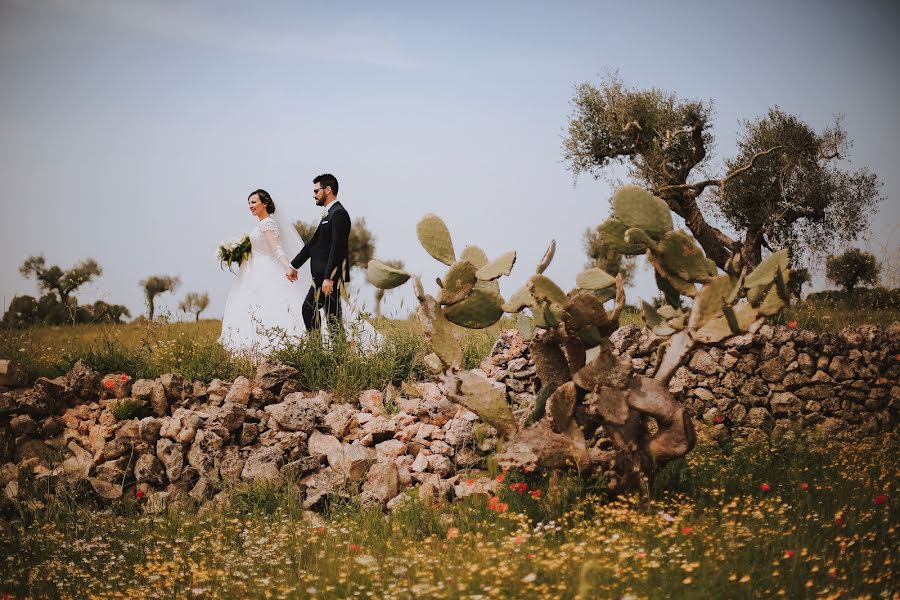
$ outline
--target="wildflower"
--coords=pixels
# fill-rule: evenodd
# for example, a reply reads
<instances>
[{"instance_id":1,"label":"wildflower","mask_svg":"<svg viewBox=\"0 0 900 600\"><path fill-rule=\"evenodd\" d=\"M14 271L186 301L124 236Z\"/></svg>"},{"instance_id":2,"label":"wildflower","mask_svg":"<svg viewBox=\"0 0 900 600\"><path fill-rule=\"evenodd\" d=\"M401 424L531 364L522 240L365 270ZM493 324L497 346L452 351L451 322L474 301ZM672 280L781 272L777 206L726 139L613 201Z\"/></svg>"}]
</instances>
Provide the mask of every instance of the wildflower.
<instances>
[{"instance_id":1,"label":"wildflower","mask_svg":"<svg viewBox=\"0 0 900 600\"><path fill-rule=\"evenodd\" d=\"M325 527L323 526L321 526L317 528L317 531L320 533L324 533L325 531Z\"/></svg>"},{"instance_id":2,"label":"wildflower","mask_svg":"<svg viewBox=\"0 0 900 600\"><path fill-rule=\"evenodd\" d=\"M834 578L836 577L837 572L836 568L832 568L827 571L828 576L833 579Z\"/></svg>"},{"instance_id":3,"label":"wildflower","mask_svg":"<svg viewBox=\"0 0 900 600\"><path fill-rule=\"evenodd\" d=\"M502 473L500 474L498 474L496 478L496 481L501 483L504 481L505 477Z\"/></svg>"},{"instance_id":4,"label":"wildflower","mask_svg":"<svg viewBox=\"0 0 900 600\"><path fill-rule=\"evenodd\" d=\"M688 527L686 526L681 529L681 533L684 535L688 535L692 534L693 530L692 527Z\"/></svg>"},{"instance_id":5,"label":"wildflower","mask_svg":"<svg viewBox=\"0 0 900 600\"><path fill-rule=\"evenodd\" d=\"M795 555L795 551L789 549L784 551L784 558L787 559L793 558Z\"/></svg>"},{"instance_id":6,"label":"wildflower","mask_svg":"<svg viewBox=\"0 0 900 600\"><path fill-rule=\"evenodd\" d=\"M505 512L508 508L508 504L500 502L499 496L492 496L489 500L487 505L488 509L493 511L500 512Z\"/></svg>"},{"instance_id":7,"label":"wildflower","mask_svg":"<svg viewBox=\"0 0 900 600\"><path fill-rule=\"evenodd\" d=\"M769 492L771 488L770 487L768 483L762 483L760 486L760 490L764 492Z\"/></svg>"},{"instance_id":8,"label":"wildflower","mask_svg":"<svg viewBox=\"0 0 900 600\"><path fill-rule=\"evenodd\" d=\"M354 552L359 550L360 548L358 545L350 543L348 547L350 551Z\"/></svg>"},{"instance_id":9,"label":"wildflower","mask_svg":"<svg viewBox=\"0 0 900 600\"><path fill-rule=\"evenodd\" d=\"M874 504L877 505L881 505L886 503L888 499L887 495L882 494L880 495L875 496L874 500Z\"/></svg>"},{"instance_id":10,"label":"wildflower","mask_svg":"<svg viewBox=\"0 0 900 600\"><path fill-rule=\"evenodd\" d=\"M792 328L793 329L797 328L798 323L797 322L796 320L792 320L788 322L788 327Z\"/></svg>"},{"instance_id":11,"label":"wildflower","mask_svg":"<svg viewBox=\"0 0 900 600\"><path fill-rule=\"evenodd\" d=\"M146 494L142 491L144 490L137 490L136 494L135 495L136 499L138 500L142 499L145 495Z\"/></svg>"},{"instance_id":12,"label":"wildflower","mask_svg":"<svg viewBox=\"0 0 900 600\"><path fill-rule=\"evenodd\" d=\"M458 537L459 533L459 529L455 527L450 527L447 533L447 537L451 539L456 538Z\"/></svg>"},{"instance_id":13,"label":"wildflower","mask_svg":"<svg viewBox=\"0 0 900 600\"><path fill-rule=\"evenodd\" d=\"M109 389L111 389L115 387L115 382L111 379L105 379L104 382L104 386Z\"/></svg>"},{"instance_id":14,"label":"wildflower","mask_svg":"<svg viewBox=\"0 0 900 600\"><path fill-rule=\"evenodd\" d=\"M842 516L838 515L839 516L836 516L834 520L835 524L839 526L843 525L843 521Z\"/></svg>"},{"instance_id":15,"label":"wildflower","mask_svg":"<svg viewBox=\"0 0 900 600\"><path fill-rule=\"evenodd\" d=\"M520 537L517 537L513 539L514 543L518 545L523 543L525 541L524 538Z\"/></svg>"},{"instance_id":16,"label":"wildflower","mask_svg":"<svg viewBox=\"0 0 900 600\"><path fill-rule=\"evenodd\" d=\"M714 420L717 423L722 423L724 420L722 416L721 415L717 415Z\"/></svg>"},{"instance_id":17,"label":"wildflower","mask_svg":"<svg viewBox=\"0 0 900 600\"><path fill-rule=\"evenodd\" d=\"M475 480L473 479L467 479L466 482L467 485L472 486L475 484Z\"/></svg>"},{"instance_id":18,"label":"wildflower","mask_svg":"<svg viewBox=\"0 0 900 600\"><path fill-rule=\"evenodd\" d=\"M535 499L540 499L542 493L541 489L531 490L530 495Z\"/></svg>"},{"instance_id":19,"label":"wildflower","mask_svg":"<svg viewBox=\"0 0 900 600\"><path fill-rule=\"evenodd\" d=\"M800 487L804 490L808 490L810 486L809 485L808 483L804 482L802 482Z\"/></svg>"},{"instance_id":20,"label":"wildflower","mask_svg":"<svg viewBox=\"0 0 900 600\"><path fill-rule=\"evenodd\" d=\"M532 560L537 557L536 556L534 553L529 553L525 556L530 560Z\"/></svg>"},{"instance_id":21,"label":"wildflower","mask_svg":"<svg viewBox=\"0 0 900 600\"><path fill-rule=\"evenodd\" d=\"M123 381L127 381L128 377L125 373L121 374L120 379Z\"/></svg>"}]
</instances>

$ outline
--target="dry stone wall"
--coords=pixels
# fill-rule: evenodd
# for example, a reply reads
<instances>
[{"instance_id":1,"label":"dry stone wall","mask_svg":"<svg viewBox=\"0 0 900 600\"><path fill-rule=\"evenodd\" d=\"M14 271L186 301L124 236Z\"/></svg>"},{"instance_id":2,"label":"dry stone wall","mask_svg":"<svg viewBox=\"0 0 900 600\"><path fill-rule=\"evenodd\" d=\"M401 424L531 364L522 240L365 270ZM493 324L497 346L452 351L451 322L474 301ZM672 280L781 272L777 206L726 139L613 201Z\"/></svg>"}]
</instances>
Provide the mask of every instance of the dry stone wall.
<instances>
[{"instance_id":1,"label":"dry stone wall","mask_svg":"<svg viewBox=\"0 0 900 600\"><path fill-rule=\"evenodd\" d=\"M672 379L669 389L691 410L693 417L713 427L719 437L787 439L810 434L862 436L897 430L900 399L900 322L885 329L871 325L846 329L839 333L816 333L784 326L765 325L756 332L732 338L721 344L697 348ZM525 345L516 329L502 333L490 357L481 368L506 385L510 400L527 410L532 407L539 382L534 381L534 368ZM644 329L632 325L621 327L611 338L615 354L631 361L637 373L652 374L657 349L665 340Z\"/></svg>"},{"instance_id":2,"label":"dry stone wall","mask_svg":"<svg viewBox=\"0 0 900 600\"><path fill-rule=\"evenodd\" d=\"M64 478L93 496L110 502L129 495L141 498L147 510L161 510L171 497L188 495L201 502L225 493L234 482L261 480L293 480L308 509L319 509L330 495L359 494L364 504L391 509L411 497L403 491L412 487L422 501L439 502L475 494L494 496L498 483L485 472L485 460L496 448L495 432L471 412L450 402L438 384L428 382L405 384L402 389L367 390L352 402L338 402L326 392L311 393L298 390L295 369L275 363L262 363L253 379L240 377L233 381L192 382L172 373L156 379L132 379L126 374L98 374L80 362L65 376L53 379L41 378L26 388L27 375L6 360L0 362L0 513L14 514L21 483L32 478ZM698 348L671 381L671 391L722 439L789 438L815 433L827 435L870 435L897 430L900 393L900 322L887 329L862 327L831 335L769 326L719 345ZM520 422L532 413L539 384L526 345L517 330L504 331L481 368L490 382L505 389ZM615 352L643 373L652 373L657 348L664 340L636 326L624 326L611 337Z\"/></svg>"}]
</instances>

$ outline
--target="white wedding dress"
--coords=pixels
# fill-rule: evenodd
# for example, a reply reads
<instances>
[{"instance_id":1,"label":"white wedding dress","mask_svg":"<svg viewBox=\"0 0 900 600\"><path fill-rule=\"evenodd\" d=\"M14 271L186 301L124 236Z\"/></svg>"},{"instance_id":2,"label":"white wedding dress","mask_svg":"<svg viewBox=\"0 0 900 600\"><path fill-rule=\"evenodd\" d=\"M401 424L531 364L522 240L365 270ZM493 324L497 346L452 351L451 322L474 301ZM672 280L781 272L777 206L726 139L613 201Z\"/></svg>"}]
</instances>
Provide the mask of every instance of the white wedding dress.
<instances>
[{"instance_id":1,"label":"white wedding dress","mask_svg":"<svg viewBox=\"0 0 900 600\"><path fill-rule=\"evenodd\" d=\"M301 268L296 281L291 283L286 277L289 257L293 257L302 250L303 243L293 226L277 212L259 221L250 233L251 257L242 263L226 300L219 342L232 353L260 357L297 340L306 333L302 315L302 304L312 283L308 262ZM363 352L377 349L383 340L383 336L344 299L342 305L343 321L348 340ZM328 328L322 327L323 338L327 340Z\"/></svg>"}]
</instances>

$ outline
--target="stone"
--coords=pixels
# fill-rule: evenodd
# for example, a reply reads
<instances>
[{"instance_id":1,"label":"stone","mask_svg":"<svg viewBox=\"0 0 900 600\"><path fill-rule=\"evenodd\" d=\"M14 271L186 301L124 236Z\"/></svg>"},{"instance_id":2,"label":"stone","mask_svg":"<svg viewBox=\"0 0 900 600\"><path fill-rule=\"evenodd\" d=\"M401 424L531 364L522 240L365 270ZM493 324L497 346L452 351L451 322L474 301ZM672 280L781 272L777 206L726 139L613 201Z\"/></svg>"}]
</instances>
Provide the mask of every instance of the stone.
<instances>
[{"instance_id":1,"label":"stone","mask_svg":"<svg viewBox=\"0 0 900 600\"><path fill-rule=\"evenodd\" d=\"M354 416L356 412L355 408L348 404L333 404L322 419L322 427L325 432L340 438L347 436L353 428L358 425Z\"/></svg>"},{"instance_id":2,"label":"stone","mask_svg":"<svg viewBox=\"0 0 900 600\"><path fill-rule=\"evenodd\" d=\"M693 371L708 375L714 375L718 370L718 366L710 354L704 350L699 350L694 352L687 366Z\"/></svg>"},{"instance_id":3,"label":"stone","mask_svg":"<svg viewBox=\"0 0 900 600\"><path fill-rule=\"evenodd\" d=\"M145 417L139 421L139 433L140 439L146 442L155 443L159 436L163 422L159 419L154 417Z\"/></svg>"},{"instance_id":4,"label":"stone","mask_svg":"<svg viewBox=\"0 0 900 600\"><path fill-rule=\"evenodd\" d=\"M42 419L54 412L55 406L54 399L45 392L37 389L31 389L16 399L16 405L15 412L22 413L26 413L38 419Z\"/></svg>"},{"instance_id":5,"label":"stone","mask_svg":"<svg viewBox=\"0 0 900 600\"><path fill-rule=\"evenodd\" d=\"M280 470L283 465L283 453L278 447L260 447L252 450L242 471L241 478L246 481L251 481L259 479L265 480L276 481L281 480L281 475Z\"/></svg>"},{"instance_id":6,"label":"stone","mask_svg":"<svg viewBox=\"0 0 900 600\"><path fill-rule=\"evenodd\" d=\"M796 361L797 359L798 368L803 375L810 376L816 371L815 362L811 356L804 352L802 352L797 355Z\"/></svg>"},{"instance_id":7,"label":"stone","mask_svg":"<svg viewBox=\"0 0 900 600\"><path fill-rule=\"evenodd\" d=\"M379 461L390 459L392 460L404 454L407 448L407 444L399 440L393 439L379 443L375 446L376 454L376 460Z\"/></svg>"},{"instance_id":8,"label":"stone","mask_svg":"<svg viewBox=\"0 0 900 600\"><path fill-rule=\"evenodd\" d=\"M110 460L97 465L95 469L95 477L108 482L119 482L120 484L133 473L134 465L130 456L123 456L116 459Z\"/></svg>"},{"instance_id":9,"label":"stone","mask_svg":"<svg viewBox=\"0 0 900 600\"><path fill-rule=\"evenodd\" d=\"M474 437L474 423L465 419L459 418L453 418L444 426L445 430L444 441L451 446L458 447L469 443Z\"/></svg>"},{"instance_id":10,"label":"stone","mask_svg":"<svg viewBox=\"0 0 900 600\"><path fill-rule=\"evenodd\" d=\"M225 401L215 418L230 432L235 431L242 426L247 414L247 409L245 405L233 402Z\"/></svg>"},{"instance_id":11,"label":"stone","mask_svg":"<svg viewBox=\"0 0 900 600\"><path fill-rule=\"evenodd\" d=\"M277 422L279 427L292 431L301 431L309 433L315 428L317 423L323 419L328 409L327 403L323 397L319 396L307 398L301 393L293 393L286 397L284 401L280 403L266 406L264 410Z\"/></svg>"},{"instance_id":12,"label":"stone","mask_svg":"<svg viewBox=\"0 0 900 600\"><path fill-rule=\"evenodd\" d=\"M13 360L7 359L0 359L0 386L12 388L26 385L28 377L24 369Z\"/></svg>"},{"instance_id":13,"label":"stone","mask_svg":"<svg viewBox=\"0 0 900 600\"><path fill-rule=\"evenodd\" d=\"M306 456L287 463L282 467L281 472L283 477L291 480L295 480L308 473L319 469L322 465L321 460L311 456Z\"/></svg>"},{"instance_id":14,"label":"stone","mask_svg":"<svg viewBox=\"0 0 900 600\"><path fill-rule=\"evenodd\" d=\"M129 438L119 437L105 443L100 452L96 457L97 462L103 462L116 459L123 456L127 453L131 452L133 448L133 440Z\"/></svg>"},{"instance_id":15,"label":"stone","mask_svg":"<svg viewBox=\"0 0 900 600\"><path fill-rule=\"evenodd\" d=\"M146 496L146 501L143 507L144 514L160 514L168 508L170 493L165 491L161 491L159 492L152 492Z\"/></svg>"},{"instance_id":16,"label":"stone","mask_svg":"<svg viewBox=\"0 0 900 600\"><path fill-rule=\"evenodd\" d=\"M88 481L97 495L106 500L115 500L121 497L123 492L121 485L117 485L94 477L89 477Z\"/></svg>"},{"instance_id":17,"label":"stone","mask_svg":"<svg viewBox=\"0 0 900 600\"><path fill-rule=\"evenodd\" d=\"M363 434L372 437L373 445L389 439L393 438L397 428L386 418L382 416L376 416L364 425L361 429Z\"/></svg>"},{"instance_id":18,"label":"stone","mask_svg":"<svg viewBox=\"0 0 900 600\"><path fill-rule=\"evenodd\" d=\"M204 502L208 500L213 496L215 489L212 481L204 477L201 476L189 493L189 496L197 502Z\"/></svg>"},{"instance_id":19,"label":"stone","mask_svg":"<svg viewBox=\"0 0 900 600\"><path fill-rule=\"evenodd\" d=\"M802 408L802 401L790 392L774 393L770 401L772 414L776 417L786 416L796 414L800 412Z\"/></svg>"},{"instance_id":20,"label":"stone","mask_svg":"<svg viewBox=\"0 0 900 600\"><path fill-rule=\"evenodd\" d=\"M736 404L731 410L730 415L730 419L734 422L738 424L743 423L748 413L747 408L741 404Z\"/></svg>"},{"instance_id":21,"label":"stone","mask_svg":"<svg viewBox=\"0 0 900 600\"><path fill-rule=\"evenodd\" d=\"M165 468L167 478L172 482L177 481L182 475L184 464L184 447L180 444L175 443L166 438L161 438L157 441L156 448L157 456Z\"/></svg>"},{"instance_id":22,"label":"stone","mask_svg":"<svg viewBox=\"0 0 900 600\"><path fill-rule=\"evenodd\" d=\"M239 448L230 444L224 448L221 461L220 472L223 481L235 483L241 480L243 470L247 461L246 458L242 457Z\"/></svg>"},{"instance_id":23,"label":"stone","mask_svg":"<svg viewBox=\"0 0 900 600\"><path fill-rule=\"evenodd\" d=\"M114 437L119 438L125 438L135 441L141 440L140 429L140 421L132 419L124 422L120 422L119 427L115 432Z\"/></svg>"},{"instance_id":24,"label":"stone","mask_svg":"<svg viewBox=\"0 0 900 600\"><path fill-rule=\"evenodd\" d=\"M376 415L382 415L384 410L384 397L382 391L371 389L362 392L359 397L360 405L362 411Z\"/></svg>"},{"instance_id":25,"label":"stone","mask_svg":"<svg viewBox=\"0 0 900 600\"><path fill-rule=\"evenodd\" d=\"M193 384L180 375L169 373L165 373L158 380L163 386L169 404L179 406L183 403L193 390Z\"/></svg>"},{"instance_id":26,"label":"stone","mask_svg":"<svg viewBox=\"0 0 900 600\"><path fill-rule=\"evenodd\" d=\"M445 456L437 454L433 454L427 457L428 469L432 472L437 474L442 477L445 477L453 473L454 470L452 462Z\"/></svg>"},{"instance_id":27,"label":"stone","mask_svg":"<svg viewBox=\"0 0 900 600\"><path fill-rule=\"evenodd\" d=\"M333 459L329 459L329 463L338 461L337 455L341 453L341 443L335 436L324 434L314 429L307 442L308 454L321 460L327 457L334 457Z\"/></svg>"},{"instance_id":28,"label":"stone","mask_svg":"<svg viewBox=\"0 0 900 600\"><path fill-rule=\"evenodd\" d=\"M705 388L695 388L693 391L693 395L695 396L703 402L714 402L716 399L715 395L712 392Z\"/></svg>"},{"instance_id":29,"label":"stone","mask_svg":"<svg viewBox=\"0 0 900 600\"><path fill-rule=\"evenodd\" d=\"M781 383L784 379L786 372L786 366L784 360L781 358L776 356L763 362L759 369L760 375L765 381L772 383Z\"/></svg>"},{"instance_id":30,"label":"stone","mask_svg":"<svg viewBox=\"0 0 900 600\"><path fill-rule=\"evenodd\" d=\"M68 476L75 479L83 479L89 476L95 465L94 459L92 454L73 441L68 444L69 449L73 455L64 460L61 465L64 473Z\"/></svg>"},{"instance_id":31,"label":"stone","mask_svg":"<svg viewBox=\"0 0 900 600\"><path fill-rule=\"evenodd\" d=\"M841 381L853 379L855 375L851 362L847 357L839 356L834 356L831 360L828 367L828 373L837 380Z\"/></svg>"},{"instance_id":32,"label":"stone","mask_svg":"<svg viewBox=\"0 0 900 600\"><path fill-rule=\"evenodd\" d=\"M747 423L752 427L770 432L774 424L774 420L769 411L762 407L754 407L749 410L747 417Z\"/></svg>"},{"instance_id":33,"label":"stone","mask_svg":"<svg viewBox=\"0 0 900 600\"><path fill-rule=\"evenodd\" d=\"M243 376L239 376L234 381L224 399L226 403L230 402L246 406L249 402L252 386L252 385L249 379Z\"/></svg>"},{"instance_id":34,"label":"stone","mask_svg":"<svg viewBox=\"0 0 900 600\"><path fill-rule=\"evenodd\" d=\"M85 364L82 360L78 360L69 372L65 375L66 384L72 391L75 395L84 400L91 399L97 396L99 386L100 378L98 373Z\"/></svg>"},{"instance_id":35,"label":"stone","mask_svg":"<svg viewBox=\"0 0 900 600\"><path fill-rule=\"evenodd\" d=\"M346 495L343 493L344 477L330 468L326 468L321 471L312 474L302 479L300 483L307 486L306 497L304 500L304 509L315 510L324 508L325 501L329 496L336 495Z\"/></svg>"},{"instance_id":36,"label":"stone","mask_svg":"<svg viewBox=\"0 0 900 600\"><path fill-rule=\"evenodd\" d=\"M257 368L254 380L254 385L266 390L270 390L284 383L290 379L294 379L299 373L296 368L271 360L264 360Z\"/></svg>"},{"instance_id":37,"label":"stone","mask_svg":"<svg viewBox=\"0 0 900 600\"><path fill-rule=\"evenodd\" d=\"M256 440L259 433L259 425L255 423L250 423L244 422L241 427L241 432L239 442L241 446L247 446L251 444Z\"/></svg>"},{"instance_id":38,"label":"stone","mask_svg":"<svg viewBox=\"0 0 900 600\"><path fill-rule=\"evenodd\" d=\"M34 435L37 431L37 423L31 415L25 414L21 414L13 417L10 421L10 426L14 435L17 436Z\"/></svg>"},{"instance_id":39,"label":"stone","mask_svg":"<svg viewBox=\"0 0 900 600\"><path fill-rule=\"evenodd\" d=\"M162 483L165 472L165 468L160 460L153 454L147 453L138 457L134 467L134 477L139 482L158 483Z\"/></svg>"},{"instance_id":40,"label":"stone","mask_svg":"<svg viewBox=\"0 0 900 600\"><path fill-rule=\"evenodd\" d=\"M414 472L421 472L425 471L428 467L428 456L423 452L419 452L416 457L411 466L410 465L410 470Z\"/></svg>"},{"instance_id":41,"label":"stone","mask_svg":"<svg viewBox=\"0 0 900 600\"><path fill-rule=\"evenodd\" d=\"M370 494L380 502L382 506L397 495L399 491L399 475L397 467L392 461L383 461L381 462L375 462L368 471L362 486L362 492Z\"/></svg>"},{"instance_id":42,"label":"stone","mask_svg":"<svg viewBox=\"0 0 900 600\"><path fill-rule=\"evenodd\" d=\"M337 473L341 474L348 480L352 482L362 480L370 466L374 462L376 453L374 449L365 447L355 442L351 444L343 446L340 454L333 465L329 455L329 464Z\"/></svg>"},{"instance_id":43,"label":"stone","mask_svg":"<svg viewBox=\"0 0 900 600\"><path fill-rule=\"evenodd\" d=\"M229 386L219 379L213 379L207 387L206 392L210 403L215 404L220 404L223 402L229 391Z\"/></svg>"},{"instance_id":44,"label":"stone","mask_svg":"<svg viewBox=\"0 0 900 600\"><path fill-rule=\"evenodd\" d=\"M219 469L221 462L221 454L224 443L223 439L209 430L202 429L197 432L194 440L187 453L188 463L197 470L200 475L216 482L220 478Z\"/></svg>"}]
</instances>

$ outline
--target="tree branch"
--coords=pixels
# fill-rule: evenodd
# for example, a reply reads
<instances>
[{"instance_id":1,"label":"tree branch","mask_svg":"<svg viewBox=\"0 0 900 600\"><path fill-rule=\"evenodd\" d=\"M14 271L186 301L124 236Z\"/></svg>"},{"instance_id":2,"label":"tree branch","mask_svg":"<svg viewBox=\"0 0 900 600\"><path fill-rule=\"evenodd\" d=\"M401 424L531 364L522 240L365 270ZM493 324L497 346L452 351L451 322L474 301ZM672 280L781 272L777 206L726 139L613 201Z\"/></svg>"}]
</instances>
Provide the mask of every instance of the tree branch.
<instances>
[{"instance_id":1,"label":"tree branch","mask_svg":"<svg viewBox=\"0 0 900 600\"><path fill-rule=\"evenodd\" d=\"M670 192L687 192L691 193L695 196L699 196L706 188L712 185L720 187L724 185L730 180L739 176L754 167L756 162L761 158L770 154L776 150L781 149L782 145L776 145L767 150L756 153L752 158L749 163L741 167L730 173L721 179L709 179L694 183L688 183L662 186L653 191L654 195L661 195Z\"/></svg>"}]
</instances>

